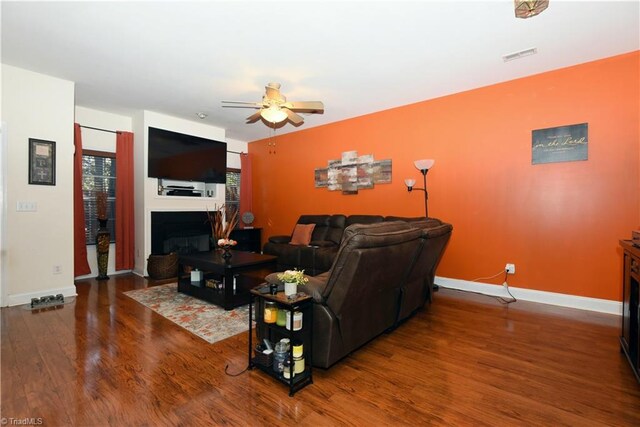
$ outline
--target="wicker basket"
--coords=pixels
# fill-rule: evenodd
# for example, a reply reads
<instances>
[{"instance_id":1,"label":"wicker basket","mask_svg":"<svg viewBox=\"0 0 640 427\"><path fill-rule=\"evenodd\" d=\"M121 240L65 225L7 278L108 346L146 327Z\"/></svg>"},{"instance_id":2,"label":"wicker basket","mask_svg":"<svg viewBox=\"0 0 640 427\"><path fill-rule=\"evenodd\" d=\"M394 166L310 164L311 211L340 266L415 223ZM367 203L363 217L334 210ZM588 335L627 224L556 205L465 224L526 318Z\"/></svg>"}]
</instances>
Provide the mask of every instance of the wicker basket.
<instances>
[{"instance_id":1,"label":"wicker basket","mask_svg":"<svg viewBox=\"0 0 640 427\"><path fill-rule=\"evenodd\" d=\"M177 253L172 253L165 255L150 255L147 261L147 270L150 278L158 280L161 279L165 279L177 277L178 271L178 257Z\"/></svg>"}]
</instances>

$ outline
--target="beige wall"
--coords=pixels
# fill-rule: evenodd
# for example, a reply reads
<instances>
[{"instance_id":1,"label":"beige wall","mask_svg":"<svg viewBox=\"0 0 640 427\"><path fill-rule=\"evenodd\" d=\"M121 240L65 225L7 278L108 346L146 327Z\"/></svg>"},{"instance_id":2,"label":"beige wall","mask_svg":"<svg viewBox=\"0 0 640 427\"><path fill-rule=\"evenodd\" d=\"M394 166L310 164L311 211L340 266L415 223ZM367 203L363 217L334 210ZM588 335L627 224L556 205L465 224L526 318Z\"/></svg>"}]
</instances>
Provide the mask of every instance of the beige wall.
<instances>
[{"instance_id":1,"label":"beige wall","mask_svg":"<svg viewBox=\"0 0 640 427\"><path fill-rule=\"evenodd\" d=\"M2 300L2 305L14 305L29 302L30 298L50 294L62 293L67 296L75 295L73 272L73 159L74 83L2 64L2 111L3 133L7 139L6 163L6 226L3 230L4 240L2 267L4 271L3 289L6 299ZM28 142L29 138L37 138L56 142L56 186L28 185ZM33 202L37 204L36 212L16 212L17 202ZM54 267L59 267L59 274L54 274Z\"/></svg>"},{"instance_id":2,"label":"beige wall","mask_svg":"<svg viewBox=\"0 0 640 427\"><path fill-rule=\"evenodd\" d=\"M134 132L136 233L135 252L135 271L139 274L146 274L146 260L150 252L150 211L155 210L203 210L224 203L224 186L219 184L215 198L158 197L156 190L158 180L147 178L146 149L146 127L154 126L228 142L228 150L247 152L247 142L226 139L224 129L147 111L140 111L129 117L74 105L74 83L45 75L2 64L1 136L7 140L6 149L1 151L0 176L5 176L6 191L2 194L3 208L0 219L0 264L2 271L0 278L0 305L16 305L30 302L32 297L61 293L67 296L75 295L73 268L73 123L107 129L130 130ZM56 186L28 185L28 138L35 138L56 141ZM85 148L115 152L115 136L83 128L83 143ZM37 212L16 212L16 203L20 202L36 202ZM94 248L89 246L88 257L93 277L97 271ZM239 155L228 153L228 166L239 168ZM114 273L115 248L111 247L109 273ZM59 273L53 273L58 266Z\"/></svg>"}]
</instances>

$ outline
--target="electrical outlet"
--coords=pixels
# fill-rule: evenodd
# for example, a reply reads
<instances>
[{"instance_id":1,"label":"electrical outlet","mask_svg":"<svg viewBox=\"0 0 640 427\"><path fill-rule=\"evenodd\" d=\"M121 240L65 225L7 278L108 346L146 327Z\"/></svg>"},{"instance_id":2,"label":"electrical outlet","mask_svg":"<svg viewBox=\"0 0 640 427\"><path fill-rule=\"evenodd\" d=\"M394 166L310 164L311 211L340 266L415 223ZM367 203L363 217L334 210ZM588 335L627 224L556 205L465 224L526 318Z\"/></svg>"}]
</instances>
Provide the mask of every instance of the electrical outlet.
<instances>
[{"instance_id":1,"label":"electrical outlet","mask_svg":"<svg viewBox=\"0 0 640 427\"><path fill-rule=\"evenodd\" d=\"M53 274L61 274L62 272L62 270L61 265L54 265L53 268Z\"/></svg>"},{"instance_id":2,"label":"electrical outlet","mask_svg":"<svg viewBox=\"0 0 640 427\"><path fill-rule=\"evenodd\" d=\"M505 267L507 274L515 274L515 264L509 263L507 263Z\"/></svg>"}]
</instances>

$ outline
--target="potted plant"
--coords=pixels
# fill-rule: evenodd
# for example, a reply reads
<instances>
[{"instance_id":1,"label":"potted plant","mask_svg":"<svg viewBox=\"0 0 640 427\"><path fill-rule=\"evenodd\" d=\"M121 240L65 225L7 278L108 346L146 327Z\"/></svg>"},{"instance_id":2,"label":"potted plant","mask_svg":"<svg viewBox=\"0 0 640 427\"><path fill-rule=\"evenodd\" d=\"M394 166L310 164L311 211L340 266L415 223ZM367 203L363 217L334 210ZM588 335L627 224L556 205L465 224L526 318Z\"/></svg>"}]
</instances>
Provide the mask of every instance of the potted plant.
<instances>
[{"instance_id":1,"label":"potted plant","mask_svg":"<svg viewBox=\"0 0 640 427\"><path fill-rule=\"evenodd\" d=\"M207 220L211 227L211 235L210 239L212 247L222 247L217 242L222 239L229 241L231 233L238 223L238 215L237 210L231 213L225 212L225 205L223 204L220 208L213 211L206 210L207 214ZM228 220L225 222L225 218Z\"/></svg>"},{"instance_id":2,"label":"potted plant","mask_svg":"<svg viewBox=\"0 0 640 427\"><path fill-rule=\"evenodd\" d=\"M286 270L285 272L277 274L277 278L284 283L284 291L287 296L293 295L297 293L297 286L305 284L308 282L308 278L304 274L304 270L299 270L295 269L293 270Z\"/></svg>"}]
</instances>

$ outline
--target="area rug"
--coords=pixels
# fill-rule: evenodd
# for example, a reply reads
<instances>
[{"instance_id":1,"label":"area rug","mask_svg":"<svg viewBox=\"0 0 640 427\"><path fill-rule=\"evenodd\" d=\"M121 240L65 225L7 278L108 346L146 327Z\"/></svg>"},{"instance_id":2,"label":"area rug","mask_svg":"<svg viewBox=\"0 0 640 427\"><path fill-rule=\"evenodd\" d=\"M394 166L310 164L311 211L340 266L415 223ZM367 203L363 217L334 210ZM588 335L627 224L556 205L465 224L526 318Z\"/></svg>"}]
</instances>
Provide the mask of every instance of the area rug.
<instances>
[{"instance_id":1,"label":"area rug","mask_svg":"<svg viewBox=\"0 0 640 427\"><path fill-rule=\"evenodd\" d=\"M210 343L216 342L248 330L249 305L245 305L229 311L217 306L182 293L177 292L177 283L162 285L124 292L129 297L151 309L157 313Z\"/></svg>"}]
</instances>

